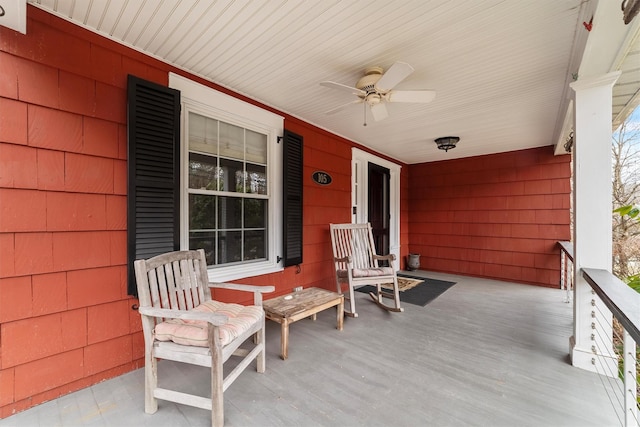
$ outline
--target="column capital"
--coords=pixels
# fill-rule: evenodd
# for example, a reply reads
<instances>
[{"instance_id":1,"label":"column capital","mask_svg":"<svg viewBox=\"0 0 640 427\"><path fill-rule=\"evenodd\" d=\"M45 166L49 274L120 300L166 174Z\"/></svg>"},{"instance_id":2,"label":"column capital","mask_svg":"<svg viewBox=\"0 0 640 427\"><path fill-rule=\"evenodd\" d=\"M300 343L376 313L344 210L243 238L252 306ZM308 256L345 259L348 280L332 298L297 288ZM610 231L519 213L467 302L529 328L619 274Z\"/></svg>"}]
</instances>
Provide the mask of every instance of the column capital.
<instances>
[{"instance_id":1,"label":"column capital","mask_svg":"<svg viewBox=\"0 0 640 427\"><path fill-rule=\"evenodd\" d=\"M609 87L613 86L621 75L621 71L616 71L601 75L589 76L578 80L571 83L570 86L575 92L582 90L600 87Z\"/></svg>"}]
</instances>

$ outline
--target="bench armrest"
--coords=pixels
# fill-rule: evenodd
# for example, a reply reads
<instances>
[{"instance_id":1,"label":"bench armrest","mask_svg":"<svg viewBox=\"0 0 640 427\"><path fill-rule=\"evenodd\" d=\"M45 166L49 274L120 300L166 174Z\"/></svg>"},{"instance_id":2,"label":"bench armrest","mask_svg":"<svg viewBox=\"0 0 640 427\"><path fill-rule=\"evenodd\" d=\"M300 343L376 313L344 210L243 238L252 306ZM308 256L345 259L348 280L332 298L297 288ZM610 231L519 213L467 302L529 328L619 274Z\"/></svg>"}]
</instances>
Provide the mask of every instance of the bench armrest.
<instances>
[{"instance_id":1,"label":"bench armrest","mask_svg":"<svg viewBox=\"0 0 640 427\"><path fill-rule=\"evenodd\" d=\"M228 321L228 316L218 313L201 312L189 310L190 311L167 309L148 307L139 307L138 311L142 315L159 318L189 320L196 320L205 321L215 326L220 326L226 324Z\"/></svg>"},{"instance_id":2,"label":"bench armrest","mask_svg":"<svg viewBox=\"0 0 640 427\"><path fill-rule=\"evenodd\" d=\"M211 288L226 289L239 291L254 292L254 305L262 306L262 293L268 293L275 291L275 286L270 285L266 286L252 285L245 284L227 283L209 282L208 286Z\"/></svg>"}]
</instances>

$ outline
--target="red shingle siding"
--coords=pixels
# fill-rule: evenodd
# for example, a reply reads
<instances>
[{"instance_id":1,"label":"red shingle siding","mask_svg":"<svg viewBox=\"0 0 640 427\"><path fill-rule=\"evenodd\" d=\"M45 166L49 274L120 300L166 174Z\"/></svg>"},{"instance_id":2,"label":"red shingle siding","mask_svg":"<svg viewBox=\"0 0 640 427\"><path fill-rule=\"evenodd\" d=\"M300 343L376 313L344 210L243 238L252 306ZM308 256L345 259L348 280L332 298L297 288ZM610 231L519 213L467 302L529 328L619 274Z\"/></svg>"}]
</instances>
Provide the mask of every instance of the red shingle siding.
<instances>
[{"instance_id":1,"label":"red shingle siding","mask_svg":"<svg viewBox=\"0 0 640 427\"><path fill-rule=\"evenodd\" d=\"M82 116L78 114L66 112L50 108L43 107L30 104L28 108L28 144L35 147L76 153L81 152L82 146Z\"/></svg>"},{"instance_id":2,"label":"red shingle siding","mask_svg":"<svg viewBox=\"0 0 640 427\"><path fill-rule=\"evenodd\" d=\"M139 315L130 308L136 301L127 296L126 240L127 146L126 121L126 79L128 73L167 86L169 72L186 73L27 5L29 34L22 35L0 26L0 417L142 366L143 344ZM401 257L410 252L422 253L422 268L552 286L557 284L558 262L554 249L555 241L569 239L569 158L552 156L548 148L476 158L401 167ZM284 116L286 128L304 137L303 264L272 274L242 279L246 283L276 286L276 295L288 292L295 286L314 286L335 289L328 224L351 221L351 142L278 112ZM327 171L332 177L331 186L318 186L310 177L315 170ZM216 298L235 301L245 297L231 291L217 291ZM39 338L40 346L30 345L35 333ZM197 82L209 84L196 76L188 76ZM226 94L231 91L208 84Z\"/></svg>"},{"instance_id":3,"label":"red shingle siding","mask_svg":"<svg viewBox=\"0 0 640 427\"><path fill-rule=\"evenodd\" d=\"M20 145L6 144L0 143L0 187L11 188L37 188L38 179L37 174L37 149Z\"/></svg>"},{"instance_id":4,"label":"red shingle siding","mask_svg":"<svg viewBox=\"0 0 640 427\"><path fill-rule=\"evenodd\" d=\"M41 149L37 151L37 188L41 190L60 191L64 191L65 175L65 152Z\"/></svg>"},{"instance_id":5,"label":"red shingle siding","mask_svg":"<svg viewBox=\"0 0 640 427\"><path fill-rule=\"evenodd\" d=\"M0 80L0 96L12 99L17 99L18 94L17 73L17 65L19 58L4 52L4 46L2 43L2 37L0 37L0 76L3 76Z\"/></svg>"},{"instance_id":6,"label":"red shingle siding","mask_svg":"<svg viewBox=\"0 0 640 427\"><path fill-rule=\"evenodd\" d=\"M83 376L83 353L82 349L77 349L72 351L56 354L49 357L21 365L15 368L15 400L19 401L63 385L82 378Z\"/></svg>"},{"instance_id":7,"label":"red shingle siding","mask_svg":"<svg viewBox=\"0 0 640 427\"><path fill-rule=\"evenodd\" d=\"M37 316L59 312L67 310L68 306L67 301L67 291L66 272L32 275L33 309L33 315Z\"/></svg>"},{"instance_id":8,"label":"red shingle siding","mask_svg":"<svg viewBox=\"0 0 640 427\"><path fill-rule=\"evenodd\" d=\"M0 141L15 144L27 145L27 104L10 98L4 98L0 97ZM0 64L8 56L6 55L0 55ZM2 84L1 82L7 80L9 76L4 76L0 81L0 87ZM2 65L0 65L0 74L2 69ZM4 169L3 167L0 171Z\"/></svg>"},{"instance_id":9,"label":"red shingle siding","mask_svg":"<svg viewBox=\"0 0 640 427\"><path fill-rule=\"evenodd\" d=\"M0 418L89 385L142 366L144 351L139 314L130 308L136 301L127 296L126 242L127 148L126 99L127 74L131 74L167 86L169 72L186 73L80 28L28 5L28 35L22 35L0 26L0 349ZM276 286L276 294L288 293L295 286L334 288L328 223L350 221L351 192L351 149L355 144L279 112L285 117L285 127L304 137L304 264L273 274L241 279L248 283ZM330 173L334 181L328 187L316 185L310 176L318 169ZM236 302L245 295L222 290L216 297ZM195 76L187 77L231 95L230 90L210 84ZM407 223L405 200L402 222ZM407 186L405 168L401 180ZM30 344L37 335L39 346ZM402 238L406 247L406 231Z\"/></svg>"},{"instance_id":10,"label":"red shingle siding","mask_svg":"<svg viewBox=\"0 0 640 427\"><path fill-rule=\"evenodd\" d=\"M30 317L32 314L32 285L30 276L23 276L21 277L15 277L0 279L0 323L12 321Z\"/></svg>"},{"instance_id":11,"label":"red shingle siding","mask_svg":"<svg viewBox=\"0 0 640 427\"><path fill-rule=\"evenodd\" d=\"M570 239L570 156L553 156L551 146L533 149L471 158L414 165L410 165L408 196L411 207L409 214L409 247L412 252L421 253L421 267L425 269L555 287L559 284L559 257L555 242Z\"/></svg>"},{"instance_id":12,"label":"red shingle siding","mask_svg":"<svg viewBox=\"0 0 640 427\"><path fill-rule=\"evenodd\" d=\"M142 350L132 348L133 337L140 346L139 316L130 309L133 302L126 294L126 74L125 63L149 74L158 81L157 61L149 59L149 65L133 60L122 61L126 49L28 6L29 35L22 35L0 27L0 344L0 417L141 366ZM166 83L167 66L162 72Z\"/></svg>"}]
</instances>

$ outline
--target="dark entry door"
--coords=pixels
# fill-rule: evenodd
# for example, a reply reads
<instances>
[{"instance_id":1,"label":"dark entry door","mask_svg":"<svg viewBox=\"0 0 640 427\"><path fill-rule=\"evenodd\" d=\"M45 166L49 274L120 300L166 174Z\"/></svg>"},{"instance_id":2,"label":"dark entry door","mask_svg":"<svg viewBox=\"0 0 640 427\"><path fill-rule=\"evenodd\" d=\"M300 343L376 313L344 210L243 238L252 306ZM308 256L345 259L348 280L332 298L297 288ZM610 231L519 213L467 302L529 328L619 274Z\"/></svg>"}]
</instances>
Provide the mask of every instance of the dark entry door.
<instances>
[{"instance_id":1,"label":"dark entry door","mask_svg":"<svg viewBox=\"0 0 640 427\"><path fill-rule=\"evenodd\" d=\"M389 228L390 220L390 170L370 162L368 164L368 219L371 224L376 248L378 254L383 255L389 254L390 232Z\"/></svg>"}]
</instances>

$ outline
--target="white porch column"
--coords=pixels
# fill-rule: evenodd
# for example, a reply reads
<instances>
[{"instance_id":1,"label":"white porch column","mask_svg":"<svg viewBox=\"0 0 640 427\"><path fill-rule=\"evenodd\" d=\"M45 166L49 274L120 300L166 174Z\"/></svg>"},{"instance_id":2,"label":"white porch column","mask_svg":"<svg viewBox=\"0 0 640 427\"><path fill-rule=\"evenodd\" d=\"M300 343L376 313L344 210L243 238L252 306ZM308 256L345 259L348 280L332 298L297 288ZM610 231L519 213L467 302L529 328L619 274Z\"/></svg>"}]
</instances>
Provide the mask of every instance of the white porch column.
<instances>
[{"instance_id":1,"label":"white porch column","mask_svg":"<svg viewBox=\"0 0 640 427\"><path fill-rule=\"evenodd\" d=\"M573 157L574 177L574 311L574 333L570 341L570 354L573 366L612 376L617 376L617 363L612 354L612 315L597 296L583 277L580 271L583 267L597 268L612 271L612 179L611 147L612 127L612 89L621 72L613 72L603 75L582 78L570 85L575 92L574 113L575 120Z\"/></svg>"}]
</instances>

